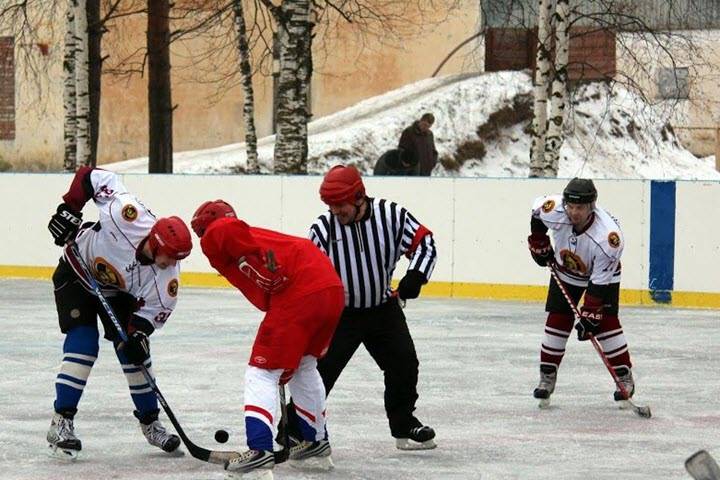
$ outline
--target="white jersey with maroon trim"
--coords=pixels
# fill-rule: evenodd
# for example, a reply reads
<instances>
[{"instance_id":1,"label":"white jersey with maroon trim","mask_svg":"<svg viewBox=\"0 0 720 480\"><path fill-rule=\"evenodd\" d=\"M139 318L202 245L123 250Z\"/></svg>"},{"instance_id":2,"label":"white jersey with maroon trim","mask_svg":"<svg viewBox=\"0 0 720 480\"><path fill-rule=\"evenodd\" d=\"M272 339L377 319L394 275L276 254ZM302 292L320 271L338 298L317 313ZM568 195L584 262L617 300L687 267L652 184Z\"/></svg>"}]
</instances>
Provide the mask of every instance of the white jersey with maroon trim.
<instances>
[{"instance_id":1,"label":"white jersey with maroon trim","mask_svg":"<svg viewBox=\"0 0 720 480\"><path fill-rule=\"evenodd\" d=\"M120 290L133 295L139 302L140 308L134 314L149 321L156 329L162 327L176 306L179 281L179 265L171 266L165 269L161 269L154 265L141 265L136 258L136 251L142 240L147 237L156 220L155 216L136 198L128 192L116 174L112 172L96 169L90 172L94 201L99 210L99 221L80 231L76 238L78 250L103 290L111 296L113 291ZM66 253L65 258L72 267L78 270Z\"/></svg>"},{"instance_id":2,"label":"white jersey with maroon trim","mask_svg":"<svg viewBox=\"0 0 720 480\"><path fill-rule=\"evenodd\" d=\"M559 266L559 273L562 281L578 286L587 286L589 281L596 285L605 285L620 282L621 271L620 260L624 245L624 238L617 220L604 210L596 205L594 209L592 223L581 233L576 233L564 209L562 195L550 195L535 199L532 216L542 221L552 233L556 262Z\"/></svg>"}]
</instances>

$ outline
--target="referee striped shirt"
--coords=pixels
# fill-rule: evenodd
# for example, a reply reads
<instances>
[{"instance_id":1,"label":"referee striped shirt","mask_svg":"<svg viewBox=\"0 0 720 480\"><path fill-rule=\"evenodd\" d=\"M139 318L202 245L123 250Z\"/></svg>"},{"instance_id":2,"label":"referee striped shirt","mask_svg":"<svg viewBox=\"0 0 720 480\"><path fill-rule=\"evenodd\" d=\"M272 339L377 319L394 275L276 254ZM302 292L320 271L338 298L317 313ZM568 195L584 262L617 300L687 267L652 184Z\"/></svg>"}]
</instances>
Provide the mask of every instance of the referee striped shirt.
<instances>
[{"instance_id":1,"label":"referee striped shirt","mask_svg":"<svg viewBox=\"0 0 720 480\"><path fill-rule=\"evenodd\" d=\"M411 261L408 270L417 270L424 274L425 278L429 279L435 266L437 255L434 239L430 233L405 209L392 202L382 199L368 198L368 211L362 219L348 225L342 225L330 211L320 216L310 228L310 238L331 260L344 285L346 307L357 308L368 308L385 303L392 293L390 282L397 263L403 254L407 255ZM427 232L421 239L417 237Z\"/></svg>"}]
</instances>

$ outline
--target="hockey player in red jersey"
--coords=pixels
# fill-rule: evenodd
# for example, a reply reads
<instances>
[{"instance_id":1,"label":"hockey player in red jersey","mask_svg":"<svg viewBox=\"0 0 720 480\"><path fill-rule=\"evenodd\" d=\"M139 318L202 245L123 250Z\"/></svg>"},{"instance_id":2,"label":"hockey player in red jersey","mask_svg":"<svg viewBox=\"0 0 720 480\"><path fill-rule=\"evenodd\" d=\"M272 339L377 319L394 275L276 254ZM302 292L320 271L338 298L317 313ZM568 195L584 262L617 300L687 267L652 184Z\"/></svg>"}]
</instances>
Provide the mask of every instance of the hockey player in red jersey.
<instances>
[{"instance_id":1,"label":"hockey player in red jersey","mask_svg":"<svg viewBox=\"0 0 720 480\"><path fill-rule=\"evenodd\" d=\"M626 339L618 316L621 267L620 259L624 248L624 237L616 219L596 204L597 192L592 180L575 178L568 183L562 195L548 195L535 200L531 217L531 234L527 240L532 257L538 265L545 267L553 261L563 284L576 306L584 292L584 300L580 308L580 318L575 327L579 341L588 340L590 335L594 335L629 395L634 394L634 382L631 370L632 365ZM547 406L556 382L558 369L563 358L567 341L571 334L575 317L571 307L553 278L551 278L546 303L547 319L541 349L539 386L534 390L534 397L540 399L542 406ZM614 395L616 401L624 400L622 393L617 389ZM552 231L554 248L549 240L548 230Z\"/></svg>"},{"instance_id":2,"label":"hockey player in red jersey","mask_svg":"<svg viewBox=\"0 0 720 480\"><path fill-rule=\"evenodd\" d=\"M243 473L264 469L270 475L275 463L273 452L273 440L278 414L278 385L287 383L301 418L302 442L290 450L291 464L300 468L311 465L317 468L330 469L332 465L325 421L325 389L316 367L318 359L325 355L344 305L343 285L328 258L309 240L251 226L237 218L232 206L221 200L204 202L193 215L191 227L201 239L201 246L211 265L242 293L254 305L266 314L258 329L245 376L245 422L248 450L226 465L227 470Z\"/></svg>"},{"instance_id":3,"label":"hockey player in red jersey","mask_svg":"<svg viewBox=\"0 0 720 480\"><path fill-rule=\"evenodd\" d=\"M70 187L48 225L56 245L63 246L72 241L75 247L65 246L63 255L53 275L54 293L60 328L65 335L62 363L55 382L56 393L53 417L46 437L54 455L73 460L81 449L81 441L74 435L74 415L99 351L98 315L103 323L106 338L114 342L119 360L127 379L141 430L150 444L169 452L178 448L180 439L166 431L158 419L158 401L137 365L143 364L152 376L149 336L166 323L176 305L179 282L178 261L188 256L192 247L189 229L179 217L156 218L138 199L128 192L116 174L104 170L85 167L78 170ZM118 332L89 285L82 263L86 265L99 284L128 336L128 342L120 342ZM99 211L99 221L81 226L83 206L92 199Z\"/></svg>"}]
</instances>

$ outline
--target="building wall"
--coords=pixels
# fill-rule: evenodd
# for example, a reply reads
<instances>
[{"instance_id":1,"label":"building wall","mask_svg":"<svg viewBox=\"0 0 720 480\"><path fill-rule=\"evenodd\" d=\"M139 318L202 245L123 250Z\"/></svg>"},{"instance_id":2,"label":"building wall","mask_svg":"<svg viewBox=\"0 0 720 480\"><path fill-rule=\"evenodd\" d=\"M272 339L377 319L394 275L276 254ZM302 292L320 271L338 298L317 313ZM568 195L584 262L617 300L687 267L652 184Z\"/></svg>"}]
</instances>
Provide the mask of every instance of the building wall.
<instances>
[{"instance_id":1,"label":"building wall","mask_svg":"<svg viewBox=\"0 0 720 480\"><path fill-rule=\"evenodd\" d=\"M388 38L358 37L343 23L326 43L318 36L314 44L315 66L312 90L312 107L315 117L330 114L364 99L430 76L450 50L478 29L478 5L473 0L462 0L460 9L453 11L445 22L401 43L400 47L389 45ZM197 62L192 56L207 49L208 42L200 38L172 45L171 52L174 112L173 129L175 151L206 148L244 141L242 110L243 96L236 80L229 85L207 82L234 70L238 58L233 50L224 51L212 61ZM0 157L16 162L27 159L61 165L63 152L62 71L62 34L49 37L50 51L45 60L46 66L34 78L16 74L16 137L14 141L0 141ZM147 155L147 108L146 77L136 75L104 75L102 83L101 126L98 160L99 164ZM109 56L104 65L111 68L120 58L132 58L138 67L143 58L132 54L144 48L146 24L144 17L130 18L121 21L103 38L103 54ZM255 79L256 127L260 137L271 134L272 78L259 76ZM442 69L441 74L457 73L470 68L481 69L466 56L473 46L468 46ZM42 96L33 93L36 82L44 83ZM55 27L62 29L63 17L58 16ZM34 113L40 104L44 113Z\"/></svg>"},{"instance_id":2,"label":"building wall","mask_svg":"<svg viewBox=\"0 0 720 480\"><path fill-rule=\"evenodd\" d=\"M12 32L0 28L0 36L14 38L12 50L12 67L3 70L9 75L3 81L0 96L12 95L14 99L14 109L2 109L2 133L0 137L0 163L9 162L30 168L36 168L50 162L60 165L62 161L63 144L62 107L62 34L53 28L52 22L37 21L36 38L19 40L12 36Z\"/></svg>"}]
</instances>

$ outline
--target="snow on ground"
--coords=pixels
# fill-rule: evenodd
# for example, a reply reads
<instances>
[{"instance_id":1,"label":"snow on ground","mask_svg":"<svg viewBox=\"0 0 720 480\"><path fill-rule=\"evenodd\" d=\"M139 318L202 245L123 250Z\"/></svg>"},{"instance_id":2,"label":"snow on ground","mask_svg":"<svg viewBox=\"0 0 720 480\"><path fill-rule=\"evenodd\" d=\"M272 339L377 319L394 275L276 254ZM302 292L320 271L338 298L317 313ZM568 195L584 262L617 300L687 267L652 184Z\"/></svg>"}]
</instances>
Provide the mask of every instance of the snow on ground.
<instances>
[{"instance_id":1,"label":"snow on ground","mask_svg":"<svg viewBox=\"0 0 720 480\"><path fill-rule=\"evenodd\" d=\"M384 416L382 374L362 346L344 371L329 398L328 412L335 471L328 473L298 473L285 464L275 467L275 479L328 480L555 480L680 480L689 478L682 467L686 457L702 447L720 458L720 386L718 375L717 311L661 308L622 308L621 316L633 358L637 385L636 403L650 405L654 416L647 420L617 409L612 399L613 383L591 344L570 338L550 410L539 410L531 392L538 382L539 351L545 317L543 304L423 298L409 302L405 311L421 364L417 417L436 428L438 449L425 452L396 451ZM146 443L134 419L126 382L109 343L102 339L99 358L90 377L75 420L76 432L84 444L81 456L76 463L64 463L47 457L45 437L52 413L54 382L61 359L61 342L50 282L0 279L0 316L4 325L0 341L0 475L3 480L223 480L223 470L189 456L171 457ZM237 291L185 288L170 322L152 337L153 364L161 391L189 437L197 444L212 449L243 449L243 380L250 348L261 316ZM212 436L219 427L230 431L229 443L216 444Z\"/></svg>"},{"instance_id":2,"label":"snow on ground","mask_svg":"<svg viewBox=\"0 0 720 480\"><path fill-rule=\"evenodd\" d=\"M499 72L483 74L463 74L423 80L362 102L309 124L309 173L323 173L335 163L354 163L368 175L379 155L396 146L402 129L427 111L435 113L436 123L433 128L440 157L455 158L458 147L469 141L482 140L487 152L483 158L469 159L456 169L447 169L439 165L432 174L441 176L524 177L528 176L530 138L524 131L527 119L518 124L502 126L492 140L478 137L478 128L488 124L491 115L519 101L531 101L532 83L528 74L523 72ZM573 93L570 117L566 125L567 140L561 149L560 177L684 179L720 180L720 172L716 171L714 157L699 159L683 148L668 125L671 112L662 106L649 106L621 86L611 88L604 84L596 83L583 86ZM243 169L246 163L244 142L211 149L175 153L173 170L177 173L229 173ZM261 167L265 173L271 172L274 136L259 139L258 150ZM147 172L147 157L103 165L103 167L119 172Z\"/></svg>"}]
</instances>

